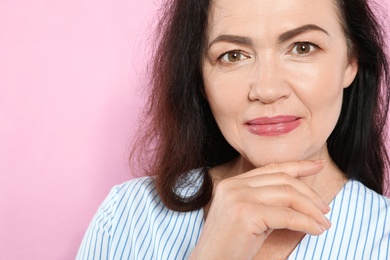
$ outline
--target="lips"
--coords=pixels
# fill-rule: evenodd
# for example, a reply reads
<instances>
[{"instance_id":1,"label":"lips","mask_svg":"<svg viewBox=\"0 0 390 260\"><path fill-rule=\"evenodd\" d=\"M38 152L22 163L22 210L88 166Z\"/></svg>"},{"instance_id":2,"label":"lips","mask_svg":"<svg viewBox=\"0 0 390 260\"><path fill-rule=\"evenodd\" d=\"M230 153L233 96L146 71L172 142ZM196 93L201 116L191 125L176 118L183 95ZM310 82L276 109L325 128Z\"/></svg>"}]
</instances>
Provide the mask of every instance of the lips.
<instances>
[{"instance_id":1,"label":"lips","mask_svg":"<svg viewBox=\"0 0 390 260\"><path fill-rule=\"evenodd\" d=\"M271 117L263 117L254 119L246 122L246 126L251 133L262 136L275 136L287 134L295 129L300 125L301 121L301 117L286 115L281 116Z\"/></svg>"}]
</instances>

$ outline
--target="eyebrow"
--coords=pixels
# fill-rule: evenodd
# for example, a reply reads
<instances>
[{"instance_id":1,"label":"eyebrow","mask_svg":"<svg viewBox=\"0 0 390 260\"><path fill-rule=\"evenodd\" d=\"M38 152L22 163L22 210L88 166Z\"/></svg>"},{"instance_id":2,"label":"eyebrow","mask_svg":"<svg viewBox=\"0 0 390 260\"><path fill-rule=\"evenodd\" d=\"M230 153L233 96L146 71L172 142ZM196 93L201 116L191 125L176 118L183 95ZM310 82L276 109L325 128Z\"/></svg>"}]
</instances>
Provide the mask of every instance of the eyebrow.
<instances>
[{"instance_id":1,"label":"eyebrow","mask_svg":"<svg viewBox=\"0 0 390 260\"><path fill-rule=\"evenodd\" d=\"M307 24L292 30L282 33L278 38L278 43L282 43L296 36L309 31L319 31L324 33L327 35L329 35L329 33L324 29L316 25L312 24Z\"/></svg>"},{"instance_id":2,"label":"eyebrow","mask_svg":"<svg viewBox=\"0 0 390 260\"><path fill-rule=\"evenodd\" d=\"M232 35L220 35L211 42L208 47L211 47L214 43L221 42L228 42L242 45L246 45L250 46L253 45L251 38L247 37Z\"/></svg>"},{"instance_id":3,"label":"eyebrow","mask_svg":"<svg viewBox=\"0 0 390 260\"><path fill-rule=\"evenodd\" d=\"M310 31L319 31L329 35L329 33L324 29L316 25L312 24L307 24L283 33L278 37L278 43L282 43L303 33ZM228 42L243 45L252 46L253 44L252 39L248 37L233 35L229 35L223 34L225 35L220 35L212 41L210 43L208 47L210 48L214 43L221 42Z\"/></svg>"}]
</instances>

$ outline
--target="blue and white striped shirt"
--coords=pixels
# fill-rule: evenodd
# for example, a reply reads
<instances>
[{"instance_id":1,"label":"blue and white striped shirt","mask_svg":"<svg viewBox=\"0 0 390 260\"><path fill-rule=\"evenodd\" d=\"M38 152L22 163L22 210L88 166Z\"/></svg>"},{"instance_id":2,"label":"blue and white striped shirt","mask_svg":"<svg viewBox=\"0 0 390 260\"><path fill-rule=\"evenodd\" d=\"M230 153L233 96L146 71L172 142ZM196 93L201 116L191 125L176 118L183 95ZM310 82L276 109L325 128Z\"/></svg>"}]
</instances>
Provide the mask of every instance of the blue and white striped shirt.
<instances>
[{"instance_id":1,"label":"blue and white striped shirt","mask_svg":"<svg viewBox=\"0 0 390 260\"><path fill-rule=\"evenodd\" d=\"M107 198L100 207L88 229L83 240L77 256L78 260L91 259L156 259L160 260L169 259L188 259L199 238L204 222L203 209L185 213L172 211L163 205L151 178L145 177L129 181L113 188ZM386 260L390 259L390 200L369 189L359 182L350 179L330 204L332 210L327 217L332 221L332 227L320 236L306 235L287 259L375 259ZM196 192L200 182L199 180L197 185L181 190L180 194L188 196Z\"/></svg>"}]
</instances>

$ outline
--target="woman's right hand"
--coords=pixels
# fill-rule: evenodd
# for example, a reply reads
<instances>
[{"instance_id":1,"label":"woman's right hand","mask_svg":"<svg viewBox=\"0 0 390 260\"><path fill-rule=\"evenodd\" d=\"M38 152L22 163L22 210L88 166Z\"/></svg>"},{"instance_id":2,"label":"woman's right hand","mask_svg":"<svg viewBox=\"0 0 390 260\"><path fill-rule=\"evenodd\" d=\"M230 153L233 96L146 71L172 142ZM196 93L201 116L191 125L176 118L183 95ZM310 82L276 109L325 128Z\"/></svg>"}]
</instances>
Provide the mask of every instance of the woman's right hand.
<instances>
[{"instance_id":1,"label":"woman's right hand","mask_svg":"<svg viewBox=\"0 0 390 260\"><path fill-rule=\"evenodd\" d=\"M268 235L275 229L286 229L303 232L313 235L320 235L331 226L324 214L330 211L328 205L320 198L318 194L297 178L314 175L324 168L324 161L301 161L273 164L268 165L221 181L217 184L211 204L199 241L192 254L190 259L253 259L260 249Z\"/></svg>"}]
</instances>

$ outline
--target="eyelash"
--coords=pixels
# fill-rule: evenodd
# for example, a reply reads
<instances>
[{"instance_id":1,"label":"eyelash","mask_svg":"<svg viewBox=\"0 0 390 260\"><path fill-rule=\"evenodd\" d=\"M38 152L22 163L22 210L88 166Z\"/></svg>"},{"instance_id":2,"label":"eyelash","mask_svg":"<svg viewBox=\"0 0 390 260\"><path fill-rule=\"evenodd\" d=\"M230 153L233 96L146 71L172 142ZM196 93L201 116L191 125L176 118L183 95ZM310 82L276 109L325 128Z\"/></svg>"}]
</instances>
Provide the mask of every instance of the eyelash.
<instances>
[{"instance_id":1,"label":"eyelash","mask_svg":"<svg viewBox=\"0 0 390 260\"><path fill-rule=\"evenodd\" d=\"M308 56L315 51L319 49L320 49L319 46L311 42L305 41L303 42L296 42L292 44L292 47L290 53L294 54L292 55L304 56ZM305 44L310 46L308 47L310 48L308 53L302 53L304 54L297 53L293 53L296 48L299 47L300 44L305 45Z\"/></svg>"},{"instance_id":2,"label":"eyelash","mask_svg":"<svg viewBox=\"0 0 390 260\"><path fill-rule=\"evenodd\" d=\"M234 61L229 61L224 59L224 57L230 54L237 54L241 55L241 58L237 61L236 62L240 61L244 58L245 59L249 59L250 57L250 55L245 54L242 50L234 49L236 50L231 50L224 53L219 56L217 60L222 62L230 64L235 63Z\"/></svg>"},{"instance_id":3,"label":"eyelash","mask_svg":"<svg viewBox=\"0 0 390 260\"><path fill-rule=\"evenodd\" d=\"M315 51L319 49L320 49L319 46L311 42L305 41L301 42L294 42L289 52L290 53L294 55L301 56L305 57L308 56ZM250 55L246 54L241 50L237 49L234 49L226 52L220 55L217 60L227 64L232 64L243 60L244 59L242 58L247 59L251 58ZM296 52L295 54L294 51L300 45L309 45L309 51L310 52L301 54ZM226 56L230 54L237 54L242 55L240 59L236 61L230 61L223 58Z\"/></svg>"}]
</instances>

